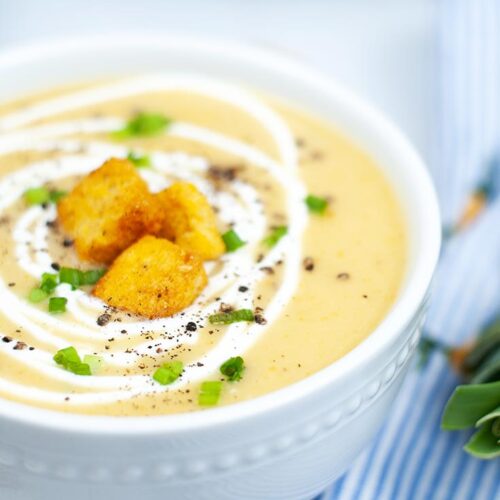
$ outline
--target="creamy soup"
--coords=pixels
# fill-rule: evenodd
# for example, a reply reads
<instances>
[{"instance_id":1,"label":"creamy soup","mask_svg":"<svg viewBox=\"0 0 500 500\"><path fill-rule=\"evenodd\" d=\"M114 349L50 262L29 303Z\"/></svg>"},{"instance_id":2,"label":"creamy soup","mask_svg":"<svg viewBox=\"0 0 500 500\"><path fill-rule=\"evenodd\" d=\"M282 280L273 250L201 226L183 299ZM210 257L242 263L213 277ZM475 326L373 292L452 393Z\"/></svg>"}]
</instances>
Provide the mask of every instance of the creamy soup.
<instances>
[{"instance_id":1,"label":"creamy soup","mask_svg":"<svg viewBox=\"0 0 500 500\"><path fill-rule=\"evenodd\" d=\"M257 397L307 377L342 357L370 335L393 304L403 277L406 259L405 228L401 211L391 187L372 159L329 124L277 100L210 79L167 76L141 77L56 91L0 105L0 297L0 395L7 399L67 412L115 415L151 415L200 410L200 386L207 381L221 381L216 405L224 405ZM206 196L215 211L221 235L232 229L245 244L204 265L209 283L192 305L168 318L147 319L109 307L91 294L92 285L74 287L61 282L52 293L67 300L64 310L49 310L47 298L31 296L45 272L55 274L63 266L85 270L99 266L79 260L71 241L59 225L55 203L27 204L25 191L42 186L57 191L69 191L81 179L111 157L123 158L132 154L132 158L148 158L136 168L153 193L178 180L191 182ZM137 112L158 113L172 120L160 135L116 139L116 135ZM89 376L71 372L53 360L54 353L72 345L80 356L99 356L99 370ZM212 324L208 318L227 307L254 311L254 321L241 321L226 325ZM184 370L174 382L163 385L152 377L160 365L181 360ZM245 363L239 380L232 381L219 369L224 362L239 355Z\"/></svg>"}]
</instances>

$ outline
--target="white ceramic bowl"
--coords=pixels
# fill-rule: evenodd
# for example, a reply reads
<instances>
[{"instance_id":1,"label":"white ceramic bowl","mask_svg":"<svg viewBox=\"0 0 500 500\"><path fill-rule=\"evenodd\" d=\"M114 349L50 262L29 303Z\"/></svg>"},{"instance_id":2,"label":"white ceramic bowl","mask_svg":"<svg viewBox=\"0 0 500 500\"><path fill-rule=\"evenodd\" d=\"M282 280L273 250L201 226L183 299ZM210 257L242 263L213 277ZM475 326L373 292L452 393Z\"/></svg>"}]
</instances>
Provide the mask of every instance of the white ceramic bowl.
<instances>
[{"instance_id":1,"label":"white ceramic bowl","mask_svg":"<svg viewBox=\"0 0 500 500\"><path fill-rule=\"evenodd\" d=\"M394 185L406 215L410 238L409 264L406 278L395 306L371 336L345 357L305 380L257 399L225 407L185 415L133 418L87 417L47 411L0 400L0 498L5 500L88 499L218 499L309 499L345 471L362 449L366 447L388 415L417 342L424 315L427 294L439 252L440 226L437 202L428 173L409 142L382 115L337 84L284 57L231 43L124 37L59 42L7 51L0 54L0 100L58 85L119 75L166 71L194 72L243 84L289 100L333 122L375 159Z\"/></svg>"}]
</instances>

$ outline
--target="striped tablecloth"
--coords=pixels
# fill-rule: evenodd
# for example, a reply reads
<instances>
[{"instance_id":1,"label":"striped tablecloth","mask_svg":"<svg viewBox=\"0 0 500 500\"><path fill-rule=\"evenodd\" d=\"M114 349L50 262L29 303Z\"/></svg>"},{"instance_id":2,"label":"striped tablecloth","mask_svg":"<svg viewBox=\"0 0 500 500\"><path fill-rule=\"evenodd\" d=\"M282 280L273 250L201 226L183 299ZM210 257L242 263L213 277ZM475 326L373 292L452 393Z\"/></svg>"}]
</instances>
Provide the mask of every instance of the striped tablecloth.
<instances>
[{"instance_id":1,"label":"striped tablecloth","mask_svg":"<svg viewBox=\"0 0 500 500\"><path fill-rule=\"evenodd\" d=\"M435 153L431 168L440 200L445 228L455 228L453 234L446 239L436 277L433 297L426 325L428 334L456 346L472 336L500 309L500 0L440 0L439 24L436 45L439 63L434 120L438 123L439 134L435 139ZM445 402L459 381L442 354L435 352L422 370L415 365L402 388L389 419L371 448L355 464L345 476L335 482L320 498L324 500L461 499L487 500L500 499L500 460L483 461L470 457L461 449L469 433L448 433L440 430L440 419ZM470 225L460 224L468 214L464 214L472 195L479 192L486 195L485 209L477 211Z\"/></svg>"}]
</instances>

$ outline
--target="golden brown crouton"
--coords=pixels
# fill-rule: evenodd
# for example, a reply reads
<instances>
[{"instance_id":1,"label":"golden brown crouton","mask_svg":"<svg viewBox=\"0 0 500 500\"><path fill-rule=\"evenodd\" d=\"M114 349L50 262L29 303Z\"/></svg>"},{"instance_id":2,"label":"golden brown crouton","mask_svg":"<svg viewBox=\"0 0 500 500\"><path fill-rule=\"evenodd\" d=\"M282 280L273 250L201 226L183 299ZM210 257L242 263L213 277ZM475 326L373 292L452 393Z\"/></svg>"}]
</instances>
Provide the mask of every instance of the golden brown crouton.
<instances>
[{"instance_id":1,"label":"golden brown crouton","mask_svg":"<svg viewBox=\"0 0 500 500\"><path fill-rule=\"evenodd\" d=\"M58 205L59 219L65 231L73 238L77 252L82 259L98 262L109 263L125 249L143 235L157 232L161 228L162 211L157 199L149 193L147 185L138 174L134 166L127 160L112 158L104 163L100 168L90 173L77 184L73 191L61 200Z\"/></svg>"},{"instance_id":2,"label":"golden brown crouton","mask_svg":"<svg viewBox=\"0 0 500 500\"><path fill-rule=\"evenodd\" d=\"M170 241L152 236L145 236L124 251L114 262L104 276L98 281L93 294L112 306L132 312L142 316L153 318L169 316L186 308L197 298L207 283L207 277L202 262L199 257L190 254L180 247Z\"/></svg>"},{"instance_id":3,"label":"golden brown crouton","mask_svg":"<svg viewBox=\"0 0 500 500\"><path fill-rule=\"evenodd\" d=\"M191 253L196 253L204 260L215 259L224 253L225 246L217 228L215 215L205 196L192 184L185 182L177 182L156 195L159 200L165 212L163 226L160 235L169 239Z\"/></svg>"}]
</instances>

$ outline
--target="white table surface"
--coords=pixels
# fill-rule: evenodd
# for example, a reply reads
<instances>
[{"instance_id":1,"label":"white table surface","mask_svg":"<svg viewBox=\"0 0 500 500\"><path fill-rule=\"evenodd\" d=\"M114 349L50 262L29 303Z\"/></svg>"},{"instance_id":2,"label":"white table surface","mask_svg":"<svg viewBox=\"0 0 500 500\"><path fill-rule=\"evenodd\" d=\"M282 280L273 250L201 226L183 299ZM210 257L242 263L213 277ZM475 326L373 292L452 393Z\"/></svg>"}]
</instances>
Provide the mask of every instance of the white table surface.
<instances>
[{"instance_id":1,"label":"white table surface","mask_svg":"<svg viewBox=\"0 0 500 500\"><path fill-rule=\"evenodd\" d=\"M209 35L247 41L285 52L307 61L346 84L384 110L407 134L427 161L431 160L433 128L432 112L435 97L436 61L435 36L437 8L434 0L110 0L0 0L0 48L10 45L31 42L49 37L95 33L115 33L126 31L204 36Z\"/></svg>"}]
</instances>

